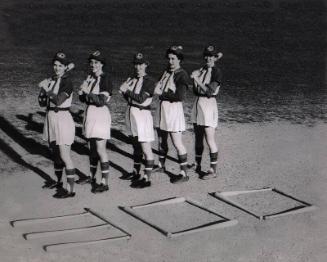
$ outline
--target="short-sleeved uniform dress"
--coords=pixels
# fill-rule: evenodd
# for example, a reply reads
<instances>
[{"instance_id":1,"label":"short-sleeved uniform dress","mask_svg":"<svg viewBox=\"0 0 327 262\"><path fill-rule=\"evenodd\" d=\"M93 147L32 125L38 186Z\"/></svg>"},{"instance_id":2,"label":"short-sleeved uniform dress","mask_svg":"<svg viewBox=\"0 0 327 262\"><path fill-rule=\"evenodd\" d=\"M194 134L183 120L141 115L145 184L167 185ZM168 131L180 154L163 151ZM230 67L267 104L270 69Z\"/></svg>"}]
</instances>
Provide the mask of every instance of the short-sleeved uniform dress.
<instances>
[{"instance_id":1,"label":"short-sleeved uniform dress","mask_svg":"<svg viewBox=\"0 0 327 262\"><path fill-rule=\"evenodd\" d=\"M216 98L217 94L218 94L222 77L222 74L220 69L216 67L203 67L198 70L199 76L200 81L206 86L206 91L202 90L196 83L194 83L193 90L196 97L193 105L192 112L192 121L194 124L204 126L216 128L218 125L218 110ZM218 86L214 88L209 84L213 82L218 83Z\"/></svg>"},{"instance_id":2,"label":"short-sleeved uniform dress","mask_svg":"<svg viewBox=\"0 0 327 262\"><path fill-rule=\"evenodd\" d=\"M52 100L48 99L47 102L47 110L45 122L43 132L43 139L49 142L49 143L54 142L58 145L70 145L74 142L75 132L75 125L69 109L71 105L73 93L73 87L71 81L66 74L61 77L53 77L42 81L43 83L42 88L47 92L51 91L53 94L58 95L64 93L67 97L62 104L56 105Z\"/></svg>"},{"instance_id":3,"label":"short-sleeved uniform dress","mask_svg":"<svg viewBox=\"0 0 327 262\"><path fill-rule=\"evenodd\" d=\"M153 116L152 117L150 104L151 106L154 91L155 81L149 76L145 75L144 77L134 77L127 80L127 83L129 87L124 96L128 102L128 109L126 112L125 119L128 132L131 136L138 137L138 142L149 142L154 141Z\"/></svg>"},{"instance_id":4,"label":"short-sleeved uniform dress","mask_svg":"<svg viewBox=\"0 0 327 262\"><path fill-rule=\"evenodd\" d=\"M156 119L155 126L160 129L169 132L180 132L185 131L186 127L185 122L183 106L183 102L188 85L189 81L187 72L184 69L180 68L174 71L165 71L162 76L158 84L160 89L162 90L162 94L159 97L160 103L156 111Z\"/></svg>"},{"instance_id":5,"label":"short-sleeved uniform dress","mask_svg":"<svg viewBox=\"0 0 327 262\"><path fill-rule=\"evenodd\" d=\"M83 82L82 87L88 93L84 93L84 95L80 96L81 101L87 104L84 117L84 133L85 137L89 139L91 138L102 139L102 140L111 138L111 115L107 104L109 101L112 94L112 82L107 74L104 73L99 76L92 75L88 75L87 79ZM87 94L102 95L104 96L100 99L94 100L86 98ZM99 100L102 102L99 104Z\"/></svg>"}]
</instances>

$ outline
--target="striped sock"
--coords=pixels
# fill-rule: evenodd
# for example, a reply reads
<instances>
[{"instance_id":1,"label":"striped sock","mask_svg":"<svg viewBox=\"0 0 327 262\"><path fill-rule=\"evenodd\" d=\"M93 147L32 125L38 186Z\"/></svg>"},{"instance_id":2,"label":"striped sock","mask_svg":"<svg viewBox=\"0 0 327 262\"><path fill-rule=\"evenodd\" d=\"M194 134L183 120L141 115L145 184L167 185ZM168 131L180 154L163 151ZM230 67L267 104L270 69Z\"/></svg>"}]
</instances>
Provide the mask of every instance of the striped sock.
<instances>
[{"instance_id":1,"label":"striped sock","mask_svg":"<svg viewBox=\"0 0 327 262\"><path fill-rule=\"evenodd\" d=\"M94 179L96 175L98 162L99 160L98 158L90 157L90 174L89 176L93 179Z\"/></svg>"},{"instance_id":2,"label":"striped sock","mask_svg":"<svg viewBox=\"0 0 327 262\"><path fill-rule=\"evenodd\" d=\"M54 163L54 171L57 178L57 181L58 183L61 182L63 173L63 170L64 168L62 164Z\"/></svg>"},{"instance_id":3,"label":"striped sock","mask_svg":"<svg viewBox=\"0 0 327 262\"><path fill-rule=\"evenodd\" d=\"M150 180L151 175L154 164L154 160L146 160L145 165L145 176L146 180Z\"/></svg>"},{"instance_id":4,"label":"striped sock","mask_svg":"<svg viewBox=\"0 0 327 262\"><path fill-rule=\"evenodd\" d=\"M178 155L180 166L181 172L182 170L184 174L187 175L187 154L182 154L184 155Z\"/></svg>"},{"instance_id":5,"label":"striped sock","mask_svg":"<svg viewBox=\"0 0 327 262\"><path fill-rule=\"evenodd\" d=\"M101 183L105 185L106 185L110 184L108 183L109 177L109 162L101 162L101 168L102 178Z\"/></svg>"},{"instance_id":6,"label":"striped sock","mask_svg":"<svg viewBox=\"0 0 327 262\"><path fill-rule=\"evenodd\" d=\"M218 152L214 152L216 153L210 153L210 167L214 172L215 173L216 173L217 165L218 156Z\"/></svg>"},{"instance_id":7,"label":"striped sock","mask_svg":"<svg viewBox=\"0 0 327 262\"><path fill-rule=\"evenodd\" d=\"M67 191L70 193L74 192L75 175L75 169L66 169L67 185Z\"/></svg>"}]
</instances>

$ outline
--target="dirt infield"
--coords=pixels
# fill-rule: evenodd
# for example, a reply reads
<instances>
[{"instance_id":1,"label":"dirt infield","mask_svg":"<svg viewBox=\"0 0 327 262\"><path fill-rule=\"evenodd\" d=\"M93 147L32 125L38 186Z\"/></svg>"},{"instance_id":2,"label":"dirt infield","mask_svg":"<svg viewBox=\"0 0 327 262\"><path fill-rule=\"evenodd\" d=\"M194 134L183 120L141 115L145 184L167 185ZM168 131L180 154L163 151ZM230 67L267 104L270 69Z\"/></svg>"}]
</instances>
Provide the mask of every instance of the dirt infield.
<instances>
[{"instance_id":1,"label":"dirt infield","mask_svg":"<svg viewBox=\"0 0 327 262\"><path fill-rule=\"evenodd\" d=\"M91 261L261 261L323 261L326 256L326 181L325 174L327 167L324 157L327 152L323 142L327 137L327 125L320 124L310 127L280 122L266 124L239 124L221 125L218 133L221 155L219 162L219 178L209 181L202 181L191 171L191 181L182 185L171 185L167 175L157 173L153 174L153 186L145 190L136 190L129 187L129 183L119 179L123 172L131 169L132 163L130 158L131 146L114 137L111 142L118 150L109 150L111 160L110 189L108 193L97 195L91 194L89 185L77 186L77 197L69 200L59 200L52 197L55 191L40 189L48 176L53 176L52 164L46 157L39 154L32 155L39 163L31 166L23 164L10 149L1 152L2 171L0 188L1 244L0 253L3 261ZM132 236L131 240L46 253L41 249L47 239L25 241L22 237L23 232L37 230L37 228L13 228L8 224L11 219L51 216L80 212L84 207L91 207L128 231ZM168 239L155 230L121 211L118 207L145 203L174 196L185 196L194 199L215 210L221 215L238 220L238 226L184 236L174 239ZM259 188L265 186L276 187L307 202L317 205L319 209L312 212L272 219L268 221L260 221L207 195L207 192ZM85 174L88 169L87 156L73 151L73 157L79 170ZM192 133L186 132L186 140L191 159L193 142ZM170 224L163 216L154 216L158 224ZM28 116L27 108L23 107L16 112ZM170 161L172 171L177 169L177 163ZM38 134L33 137L41 147ZM175 159L176 153L170 150L170 155ZM188 222L198 220L193 217ZM270 200L263 199L264 204ZM247 200L247 206L252 202ZM21 130L25 129L22 123Z\"/></svg>"}]
</instances>

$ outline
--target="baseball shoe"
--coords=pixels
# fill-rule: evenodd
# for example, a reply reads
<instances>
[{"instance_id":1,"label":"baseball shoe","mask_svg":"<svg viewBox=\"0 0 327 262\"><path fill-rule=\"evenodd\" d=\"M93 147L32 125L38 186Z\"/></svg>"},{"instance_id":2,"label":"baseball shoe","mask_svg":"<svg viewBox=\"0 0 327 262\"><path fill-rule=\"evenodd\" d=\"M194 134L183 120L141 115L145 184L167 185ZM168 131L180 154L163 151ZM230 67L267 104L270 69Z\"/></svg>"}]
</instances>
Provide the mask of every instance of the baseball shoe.
<instances>
[{"instance_id":1,"label":"baseball shoe","mask_svg":"<svg viewBox=\"0 0 327 262\"><path fill-rule=\"evenodd\" d=\"M187 182L189 180L189 176L187 174L183 175L184 174L179 174L174 176L170 179L170 181L171 183L175 184L184 183L182 182Z\"/></svg>"},{"instance_id":2,"label":"baseball shoe","mask_svg":"<svg viewBox=\"0 0 327 262\"><path fill-rule=\"evenodd\" d=\"M64 191L60 191L54 195L55 198L62 199L75 197L76 193L74 192L69 192L66 190L62 190Z\"/></svg>"},{"instance_id":3,"label":"baseball shoe","mask_svg":"<svg viewBox=\"0 0 327 262\"><path fill-rule=\"evenodd\" d=\"M211 178L216 178L217 176L216 172L215 172L211 169L208 170L208 171L201 175L200 179L204 180L213 179Z\"/></svg>"},{"instance_id":4,"label":"baseball shoe","mask_svg":"<svg viewBox=\"0 0 327 262\"><path fill-rule=\"evenodd\" d=\"M142 179L136 179L131 181L133 182L131 183L130 187L135 188L137 188L140 183L141 183Z\"/></svg>"},{"instance_id":5,"label":"baseball shoe","mask_svg":"<svg viewBox=\"0 0 327 262\"><path fill-rule=\"evenodd\" d=\"M96 194L97 193L101 193L109 190L109 186L108 185L100 184L101 185L96 185L92 190L92 192Z\"/></svg>"},{"instance_id":6,"label":"baseball shoe","mask_svg":"<svg viewBox=\"0 0 327 262\"><path fill-rule=\"evenodd\" d=\"M139 188L142 189L140 188L150 187L151 185L151 181L149 180L147 180L144 178L140 180L137 180L135 184L132 186L131 184L131 187L135 188Z\"/></svg>"}]
</instances>

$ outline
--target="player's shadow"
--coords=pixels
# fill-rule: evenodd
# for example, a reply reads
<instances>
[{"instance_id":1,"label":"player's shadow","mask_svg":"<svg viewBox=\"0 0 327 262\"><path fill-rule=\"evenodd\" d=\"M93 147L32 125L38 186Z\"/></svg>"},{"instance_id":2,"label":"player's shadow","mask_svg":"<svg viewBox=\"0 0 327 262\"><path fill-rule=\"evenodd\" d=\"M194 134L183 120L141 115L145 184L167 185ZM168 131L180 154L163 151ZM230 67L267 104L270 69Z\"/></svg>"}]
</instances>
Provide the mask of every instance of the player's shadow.
<instances>
[{"instance_id":1,"label":"player's shadow","mask_svg":"<svg viewBox=\"0 0 327 262\"><path fill-rule=\"evenodd\" d=\"M16 163L31 170L37 174L43 179L46 181L44 182L49 184L54 181L53 180L50 176L40 169L30 164L22 159L21 156L4 141L1 138L0 140L0 150L5 154L12 160Z\"/></svg>"},{"instance_id":2,"label":"player's shadow","mask_svg":"<svg viewBox=\"0 0 327 262\"><path fill-rule=\"evenodd\" d=\"M42 156L50 160L52 159L50 150L48 147L37 142L33 139L29 138L24 135L13 126L8 120L1 116L0 115L0 120L2 124L1 128L4 133L13 140L30 155ZM48 185L53 183L54 181L50 176L40 169L34 164L28 163L28 161L23 159L19 152L16 152L14 148L10 147L6 141L1 140L1 148L12 160L21 165L28 168L36 173L45 180L44 184L45 188ZM26 127L25 125L26 130L32 130L36 132L42 132L43 126L39 123L32 120L33 116L30 114L27 116L21 115L17 115L17 119L23 120L27 122ZM83 178L83 173L77 169L77 175Z\"/></svg>"}]
</instances>

